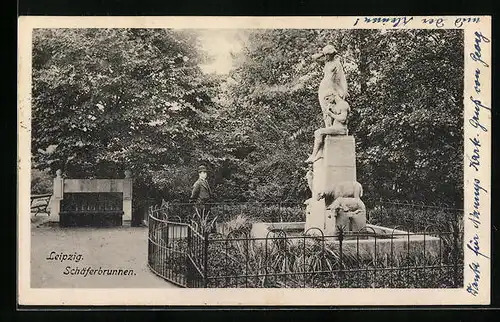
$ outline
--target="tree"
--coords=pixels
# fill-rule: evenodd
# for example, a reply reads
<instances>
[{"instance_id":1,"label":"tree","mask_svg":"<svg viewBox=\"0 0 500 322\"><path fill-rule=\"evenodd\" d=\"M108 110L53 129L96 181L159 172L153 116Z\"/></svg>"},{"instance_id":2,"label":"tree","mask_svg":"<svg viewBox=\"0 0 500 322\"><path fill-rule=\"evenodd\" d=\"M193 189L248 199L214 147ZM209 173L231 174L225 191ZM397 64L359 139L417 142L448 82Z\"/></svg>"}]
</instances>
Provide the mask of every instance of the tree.
<instances>
[{"instance_id":1,"label":"tree","mask_svg":"<svg viewBox=\"0 0 500 322\"><path fill-rule=\"evenodd\" d=\"M195 169L200 157L200 148L209 129L211 117L206 113L212 104L214 80L201 72L199 64L204 58L198 47L196 36L190 32L182 31L143 29L39 29L33 33L32 152L34 162L41 168L50 168L53 174L59 167L68 177L122 177L124 169L131 169L136 179L136 186L151 191L157 190L174 195L185 192L189 187L175 184L181 174L185 174L188 168Z\"/></svg>"},{"instance_id":2,"label":"tree","mask_svg":"<svg viewBox=\"0 0 500 322\"><path fill-rule=\"evenodd\" d=\"M234 56L235 67L228 77L204 74L199 66L209 58L200 48L196 34L186 31L129 29L46 29L33 32L33 161L41 169L49 167L53 173L58 167L71 177L120 177L126 168L131 169L144 196L160 196L166 199L185 199L195 178L197 166L202 162L212 170L217 199L262 200L303 200L309 197L303 160L311 153L313 131L323 125L316 91L322 75L322 66L309 57L331 43L340 50L348 81L352 113L348 126L356 141L358 179L364 187L367 198L393 198L462 205L463 150L462 119L463 32L459 30L247 30L248 40L241 53Z\"/></svg>"},{"instance_id":3,"label":"tree","mask_svg":"<svg viewBox=\"0 0 500 322\"><path fill-rule=\"evenodd\" d=\"M383 50L380 61L372 61L369 68L374 76L362 94L362 106L354 105L355 110L359 111L357 123L362 132L359 133L359 149L360 175L363 180L372 184L371 191L379 189L382 196L387 195L405 200L410 200L443 203L461 207L463 202L463 159L463 122L463 83L463 33L457 30L414 30L410 31L392 31L381 35Z\"/></svg>"},{"instance_id":4,"label":"tree","mask_svg":"<svg viewBox=\"0 0 500 322\"><path fill-rule=\"evenodd\" d=\"M321 125L320 112L316 94L322 67L308 58L327 44L334 44L341 52L348 79L351 96L348 100L353 110L349 126L357 142L358 179L365 187L370 198L386 197L455 204L460 205L462 199L462 102L463 36L461 31L421 30L390 31L372 30L260 30L251 33L248 44L239 57L239 63L232 75L232 82L227 84L225 94L225 112L237 119L243 132L248 136L253 149L241 158L251 165L239 174L249 182L252 177L259 180L260 191L247 192L262 199L270 197L281 199L305 199L308 193L303 177L303 162L311 148L313 131Z\"/></svg>"}]
</instances>

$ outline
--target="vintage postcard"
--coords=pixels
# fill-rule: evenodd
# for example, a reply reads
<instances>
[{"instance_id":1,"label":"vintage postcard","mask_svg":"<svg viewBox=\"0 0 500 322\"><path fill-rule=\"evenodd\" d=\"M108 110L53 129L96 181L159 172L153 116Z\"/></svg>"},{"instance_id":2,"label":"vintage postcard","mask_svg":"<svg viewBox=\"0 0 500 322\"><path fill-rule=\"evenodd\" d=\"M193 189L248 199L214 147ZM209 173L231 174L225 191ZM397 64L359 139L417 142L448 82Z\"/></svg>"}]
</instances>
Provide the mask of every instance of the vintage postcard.
<instances>
[{"instance_id":1,"label":"vintage postcard","mask_svg":"<svg viewBox=\"0 0 500 322\"><path fill-rule=\"evenodd\" d=\"M491 16L216 17L26 17L19 17L18 114L18 301L20 305L371 305L461 305L490 303L491 97Z\"/></svg>"}]
</instances>

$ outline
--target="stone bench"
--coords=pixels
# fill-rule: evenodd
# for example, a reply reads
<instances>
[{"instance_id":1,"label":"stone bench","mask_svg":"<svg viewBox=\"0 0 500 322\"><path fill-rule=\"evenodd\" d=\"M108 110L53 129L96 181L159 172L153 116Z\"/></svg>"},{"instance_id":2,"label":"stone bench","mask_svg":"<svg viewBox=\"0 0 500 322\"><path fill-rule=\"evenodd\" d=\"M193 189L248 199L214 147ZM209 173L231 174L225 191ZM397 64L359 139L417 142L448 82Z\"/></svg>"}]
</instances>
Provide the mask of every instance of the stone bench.
<instances>
[{"instance_id":1,"label":"stone bench","mask_svg":"<svg viewBox=\"0 0 500 322\"><path fill-rule=\"evenodd\" d=\"M131 220L132 206L132 180L128 171L125 174L125 179L70 179L62 178L60 170L57 170L57 176L54 180L54 194L51 204L51 214L53 214L54 220L59 222L60 226L122 226L123 222Z\"/></svg>"}]
</instances>

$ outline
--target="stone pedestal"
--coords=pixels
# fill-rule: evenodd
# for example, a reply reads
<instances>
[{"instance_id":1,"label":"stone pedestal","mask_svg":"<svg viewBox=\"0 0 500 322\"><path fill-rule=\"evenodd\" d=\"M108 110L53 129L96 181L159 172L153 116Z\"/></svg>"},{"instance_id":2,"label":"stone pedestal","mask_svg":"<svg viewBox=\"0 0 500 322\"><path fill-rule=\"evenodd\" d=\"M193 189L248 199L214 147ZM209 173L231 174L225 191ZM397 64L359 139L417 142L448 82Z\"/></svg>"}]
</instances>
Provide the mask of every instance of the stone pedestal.
<instances>
[{"instance_id":1,"label":"stone pedestal","mask_svg":"<svg viewBox=\"0 0 500 322\"><path fill-rule=\"evenodd\" d=\"M53 194L50 200L50 212L49 221L59 222L60 218L59 214L60 212L60 203L64 196L64 180L61 176L61 171L57 170L56 174L56 178L54 178L53 183Z\"/></svg>"},{"instance_id":2,"label":"stone pedestal","mask_svg":"<svg viewBox=\"0 0 500 322\"><path fill-rule=\"evenodd\" d=\"M313 163L313 187L311 205L311 212L306 219L305 230L315 227L321 229L325 235L333 235L335 232L335 218L333 212L326 209L324 199L317 201L317 197L320 192L324 191L326 187L337 182L348 181L356 181L355 141L353 136L326 136L322 152L322 156ZM318 234L318 230L310 230L309 234Z\"/></svg>"},{"instance_id":3,"label":"stone pedestal","mask_svg":"<svg viewBox=\"0 0 500 322\"><path fill-rule=\"evenodd\" d=\"M325 139L323 159L323 169L326 183L332 183L344 181L356 181L356 168L355 145L354 136L327 136Z\"/></svg>"}]
</instances>

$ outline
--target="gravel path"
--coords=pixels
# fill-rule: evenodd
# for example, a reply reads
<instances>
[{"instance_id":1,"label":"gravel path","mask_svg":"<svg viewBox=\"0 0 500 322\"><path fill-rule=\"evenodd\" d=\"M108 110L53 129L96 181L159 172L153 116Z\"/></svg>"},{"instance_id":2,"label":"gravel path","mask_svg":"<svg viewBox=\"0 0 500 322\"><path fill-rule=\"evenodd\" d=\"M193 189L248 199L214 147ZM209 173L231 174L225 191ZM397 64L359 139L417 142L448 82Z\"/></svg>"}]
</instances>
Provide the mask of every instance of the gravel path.
<instances>
[{"instance_id":1,"label":"gravel path","mask_svg":"<svg viewBox=\"0 0 500 322\"><path fill-rule=\"evenodd\" d=\"M33 222L31 232L31 288L162 288L177 287L154 275L147 266L147 228L141 227L93 228L60 228L52 224L46 223L42 225ZM114 269L133 270L129 276L121 275L97 275L98 271L91 276L63 274L77 268L84 269L90 267L95 270ZM63 261L49 258L62 254L74 255L72 259ZM76 263L77 256L81 254L81 260Z\"/></svg>"}]
</instances>

